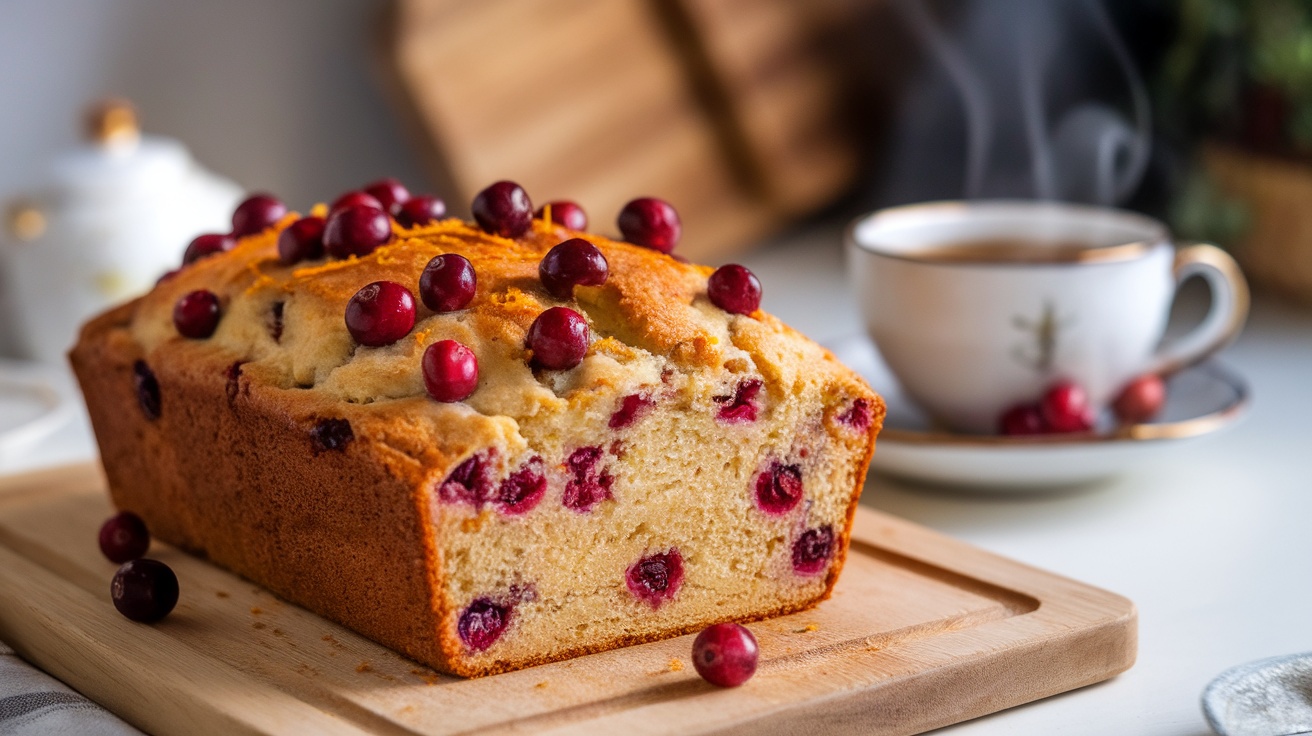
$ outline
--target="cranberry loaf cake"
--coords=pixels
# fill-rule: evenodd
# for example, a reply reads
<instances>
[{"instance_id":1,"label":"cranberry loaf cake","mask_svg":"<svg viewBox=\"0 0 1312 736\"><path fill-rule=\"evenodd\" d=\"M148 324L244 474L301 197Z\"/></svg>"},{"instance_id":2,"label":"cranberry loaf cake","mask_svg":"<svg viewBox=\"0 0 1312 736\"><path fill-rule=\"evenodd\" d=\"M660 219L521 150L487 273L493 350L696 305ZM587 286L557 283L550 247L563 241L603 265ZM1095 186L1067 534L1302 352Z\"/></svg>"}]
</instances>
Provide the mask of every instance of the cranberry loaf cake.
<instances>
[{"instance_id":1,"label":"cranberry loaf cake","mask_svg":"<svg viewBox=\"0 0 1312 736\"><path fill-rule=\"evenodd\" d=\"M299 218L270 196L254 196L237 208L232 235L201 235L151 293L88 322L70 356L84 392L115 505L145 518L153 535L233 571L296 603L444 672L475 677L698 630L716 622L750 620L808 608L829 595L845 558L851 521L883 415L883 403L860 378L824 350L759 309L760 284L746 268L688 265L669 253L678 234L677 215L661 200L635 199L619 217L626 243L592 235L578 206L559 201L534 212L522 188L500 181L474 200L475 223L445 217L443 204L386 181Z\"/></svg>"}]
</instances>

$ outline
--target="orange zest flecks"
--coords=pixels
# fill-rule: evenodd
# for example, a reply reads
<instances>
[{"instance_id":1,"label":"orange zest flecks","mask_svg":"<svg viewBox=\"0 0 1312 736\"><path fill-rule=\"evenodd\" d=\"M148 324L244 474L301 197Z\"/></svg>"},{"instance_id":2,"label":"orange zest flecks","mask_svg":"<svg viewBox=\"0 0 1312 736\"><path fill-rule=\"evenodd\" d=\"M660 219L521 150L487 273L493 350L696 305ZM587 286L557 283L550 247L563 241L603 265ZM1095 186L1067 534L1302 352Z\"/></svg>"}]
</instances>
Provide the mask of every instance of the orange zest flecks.
<instances>
[{"instance_id":1,"label":"orange zest flecks","mask_svg":"<svg viewBox=\"0 0 1312 736\"><path fill-rule=\"evenodd\" d=\"M277 240L283 230L300 217L298 213L290 211L272 225L257 233L238 238L235 245L229 252L237 253L249 251L256 251L266 249L275 249Z\"/></svg>"},{"instance_id":2,"label":"orange zest flecks","mask_svg":"<svg viewBox=\"0 0 1312 736\"><path fill-rule=\"evenodd\" d=\"M409 261L407 259L398 258L393 255L396 251L389 249L383 252L383 248L379 248L376 252L376 262L380 265L389 266L399 265Z\"/></svg>"},{"instance_id":3,"label":"orange zest flecks","mask_svg":"<svg viewBox=\"0 0 1312 736\"><path fill-rule=\"evenodd\" d=\"M307 279L317 275L353 266L358 259L354 256L351 256L344 260L331 260L319 265L295 269L292 273L293 279Z\"/></svg>"}]
</instances>

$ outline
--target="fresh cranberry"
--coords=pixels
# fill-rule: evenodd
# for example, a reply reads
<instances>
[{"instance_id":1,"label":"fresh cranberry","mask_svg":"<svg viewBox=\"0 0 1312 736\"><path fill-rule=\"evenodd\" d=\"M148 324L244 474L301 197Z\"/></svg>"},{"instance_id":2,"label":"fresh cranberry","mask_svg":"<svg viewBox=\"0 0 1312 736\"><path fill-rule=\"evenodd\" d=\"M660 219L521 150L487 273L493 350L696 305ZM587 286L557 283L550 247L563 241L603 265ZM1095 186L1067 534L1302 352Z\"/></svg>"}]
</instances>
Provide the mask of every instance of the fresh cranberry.
<instances>
[{"instance_id":1,"label":"fresh cranberry","mask_svg":"<svg viewBox=\"0 0 1312 736\"><path fill-rule=\"evenodd\" d=\"M362 257L371 253L378 247L388 242L392 238L391 221L388 215L379 208L365 205L352 205L331 213L327 220L323 237L325 249L332 257L344 259L352 255Z\"/></svg>"},{"instance_id":2,"label":"fresh cranberry","mask_svg":"<svg viewBox=\"0 0 1312 736\"><path fill-rule=\"evenodd\" d=\"M310 216L295 221L280 233L277 243L277 248L281 262L290 265L306 260L321 258L324 252L324 243L325 219L320 217Z\"/></svg>"},{"instance_id":3,"label":"fresh cranberry","mask_svg":"<svg viewBox=\"0 0 1312 736\"><path fill-rule=\"evenodd\" d=\"M472 264L464 257L457 254L449 253L436 256L426 265L419 279L419 295L425 306L437 313L456 311L465 308L475 296L477 283L476 274Z\"/></svg>"},{"instance_id":4,"label":"fresh cranberry","mask_svg":"<svg viewBox=\"0 0 1312 736\"><path fill-rule=\"evenodd\" d=\"M133 371L134 383L139 404L146 418L153 421L159 418L161 414L161 395L159 383L154 373L145 361L137 360L134 364Z\"/></svg>"},{"instance_id":5,"label":"fresh cranberry","mask_svg":"<svg viewBox=\"0 0 1312 736\"><path fill-rule=\"evenodd\" d=\"M575 285L598 286L606 282L609 273L607 261L602 253L590 242L581 238L572 238L553 247L541 260L539 268L540 279L548 292L559 299L568 300L572 298Z\"/></svg>"},{"instance_id":6,"label":"fresh cranberry","mask_svg":"<svg viewBox=\"0 0 1312 736\"><path fill-rule=\"evenodd\" d=\"M426 349L421 362L424 382L430 396L440 402L458 402L468 398L477 388L479 372L476 356L470 348L454 340L442 340L432 344Z\"/></svg>"},{"instance_id":7,"label":"fresh cranberry","mask_svg":"<svg viewBox=\"0 0 1312 736\"><path fill-rule=\"evenodd\" d=\"M749 379L737 385L732 395L720 396L713 397L713 401L721 405L716 418L723 422L732 424L754 422L757 418L759 409L757 398L763 386L762 380L757 379Z\"/></svg>"},{"instance_id":8,"label":"fresh cranberry","mask_svg":"<svg viewBox=\"0 0 1312 736\"><path fill-rule=\"evenodd\" d=\"M868 430L871 425L873 418L869 400L863 398L857 398L853 403L851 407L837 417L839 422L861 432Z\"/></svg>"},{"instance_id":9,"label":"fresh cranberry","mask_svg":"<svg viewBox=\"0 0 1312 736\"><path fill-rule=\"evenodd\" d=\"M717 269L708 279L707 288L708 297L713 304L729 313L747 315L757 310L760 306L762 291L760 282L750 270L738 264L728 264Z\"/></svg>"},{"instance_id":10,"label":"fresh cranberry","mask_svg":"<svg viewBox=\"0 0 1312 736\"><path fill-rule=\"evenodd\" d=\"M1089 406L1087 395L1082 387L1070 382L1061 382L1050 387L1042 398L1039 406L1043 419L1050 431L1060 433L1087 431L1092 428L1094 422L1093 409Z\"/></svg>"},{"instance_id":11,"label":"fresh cranberry","mask_svg":"<svg viewBox=\"0 0 1312 736\"><path fill-rule=\"evenodd\" d=\"M492 467L485 454L480 453L471 456L454 469L442 483L439 488L439 494L443 501L451 503L460 502L469 503L480 508L492 495Z\"/></svg>"},{"instance_id":12,"label":"fresh cranberry","mask_svg":"<svg viewBox=\"0 0 1312 736\"><path fill-rule=\"evenodd\" d=\"M567 483L561 500L565 506L581 513L589 512L597 503L612 497L611 490L614 479L604 468L599 471L597 467L602 457L603 451L597 445L575 449L566 461L566 466L571 476Z\"/></svg>"},{"instance_id":13,"label":"fresh cranberry","mask_svg":"<svg viewBox=\"0 0 1312 736\"><path fill-rule=\"evenodd\" d=\"M150 536L143 520L137 515L129 511L123 511L107 520L101 527L98 540L101 551L112 562L121 564L142 557L148 550L150 543Z\"/></svg>"},{"instance_id":14,"label":"fresh cranberry","mask_svg":"<svg viewBox=\"0 0 1312 736\"><path fill-rule=\"evenodd\" d=\"M677 549L672 549L668 552L652 554L642 558L626 570L626 583L632 594L655 609L674 596L680 587L684 576L682 556Z\"/></svg>"},{"instance_id":15,"label":"fresh cranberry","mask_svg":"<svg viewBox=\"0 0 1312 736\"><path fill-rule=\"evenodd\" d=\"M182 271L180 268L170 270L162 274L156 281L155 285L157 286L170 280Z\"/></svg>"},{"instance_id":16,"label":"fresh cranberry","mask_svg":"<svg viewBox=\"0 0 1312 736\"><path fill-rule=\"evenodd\" d=\"M792 562L794 570L801 574L816 574L825 568L833 552L834 539L831 527L825 526L804 531L795 542L792 549Z\"/></svg>"},{"instance_id":17,"label":"fresh cranberry","mask_svg":"<svg viewBox=\"0 0 1312 736\"><path fill-rule=\"evenodd\" d=\"M800 467L796 465L787 465L774 461L768 469L757 476L755 487L757 504L766 513L772 515L783 515L794 509L803 497L803 485Z\"/></svg>"},{"instance_id":18,"label":"fresh cranberry","mask_svg":"<svg viewBox=\"0 0 1312 736\"><path fill-rule=\"evenodd\" d=\"M114 605L121 614L134 621L148 623L160 620L173 610L179 597L179 587L176 575L165 563L156 560L143 558L128 561L119 568L111 582L111 597Z\"/></svg>"},{"instance_id":19,"label":"fresh cranberry","mask_svg":"<svg viewBox=\"0 0 1312 736\"><path fill-rule=\"evenodd\" d=\"M587 322L579 313L564 307L552 307L540 314L532 324L527 336L527 347L533 351L533 364L548 369L568 369L577 366L587 353L590 333Z\"/></svg>"},{"instance_id":20,"label":"fresh cranberry","mask_svg":"<svg viewBox=\"0 0 1312 736\"><path fill-rule=\"evenodd\" d=\"M711 684L721 687L735 687L743 684L753 676L757 667L759 652L758 644L753 634L745 627L735 623L721 623L709 627L701 632L694 641L692 651L693 664L699 675Z\"/></svg>"},{"instance_id":21,"label":"fresh cranberry","mask_svg":"<svg viewBox=\"0 0 1312 736\"><path fill-rule=\"evenodd\" d=\"M998 430L999 434L1010 436L1020 436L1046 434L1049 430L1038 405L1034 403L1013 405L999 417Z\"/></svg>"},{"instance_id":22,"label":"fresh cranberry","mask_svg":"<svg viewBox=\"0 0 1312 736\"><path fill-rule=\"evenodd\" d=\"M1147 374L1134 379L1124 387L1113 403L1113 410L1120 421L1127 424L1147 422L1153 418L1161 411L1166 399L1165 385L1162 379L1154 374Z\"/></svg>"},{"instance_id":23,"label":"fresh cranberry","mask_svg":"<svg viewBox=\"0 0 1312 736\"><path fill-rule=\"evenodd\" d=\"M533 210L530 199L524 189L511 181L498 181L475 195L471 208L474 218L483 230L507 238L516 238L528 230L531 224Z\"/></svg>"},{"instance_id":24,"label":"fresh cranberry","mask_svg":"<svg viewBox=\"0 0 1312 736\"><path fill-rule=\"evenodd\" d=\"M535 217L540 219L544 217L548 206L550 210L550 221L572 230L582 231L587 229L588 221L586 213L581 206L574 202L565 200L556 200L548 203L535 212Z\"/></svg>"},{"instance_id":25,"label":"fresh cranberry","mask_svg":"<svg viewBox=\"0 0 1312 736\"><path fill-rule=\"evenodd\" d=\"M353 206L368 206L385 212L389 211L378 198L366 192L357 190L346 192L333 201L329 209L329 215Z\"/></svg>"},{"instance_id":26,"label":"fresh cranberry","mask_svg":"<svg viewBox=\"0 0 1312 736\"><path fill-rule=\"evenodd\" d=\"M270 336L276 343L280 343L284 328L284 323L283 319L285 307L285 301L277 301L272 304L269 317L266 324Z\"/></svg>"},{"instance_id":27,"label":"fresh cranberry","mask_svg":"<svg viewBox=\"0 0 1312 736\"><path fill-rule=\"evenodd\" d=\"M363 191L373 197L382 205L382 209L392 215L396 215L402 205L411 199L410 192L400 181L394 178L389 177L374 182L364 187Z\"/></svg>"},{"instance_id":28,"label":"fresh cranberry","mask_svg":"<svg viewBox=\"0 0 1312 736\"><path fill-rule=\"evenodd\" d=\"M631 425L655 403L652 397L636 393L625 396L621 401L620 405L609 419L608 426L612 429L622 429Z\"/></svg>"},{"instance_id":29,"label":"fresh cranberry","mask_svg":"<svg viewBox=\"0 0 1312 736\"><path fill-rule=\"evenodd\" d=\"M349 332L358 343L372 347L391 345L408 334L414 325L416 313L414 300L410 291L398 283L389 281L378 281L363 287L350 300L345 312L345 322Z\"/></svg>"},{"instance_id":30,"label":"fresh cranberry","mask_svg":"<svg viewBox=\"0 0 1312 736\"><path fill-rule=\"evenodd\" d=\"M354 438L354 434L348 419L320 419L311 430L311 438L315 455L328 451L342 451Z\"/></svg>"},{"instance_id":31,"label":"fresh cranberry","mask_svg":"<svg viewBox=\"0 0 1312 736\"><path fill-rule=\"evenodd\" d=\"M407 228L413 228L441 220L446 214L446 207L444 201L438 197L427 195L419 195L409 199L400 206L395 216L398 223Z\"/></svg>"},{"instance_id":32,"label":"fresh cranberry","mask_svg":"<svg viewBox=\"0 0 1312 736\"><path fill-rule=\"evenodd\" d=\"M261 232L279 221L288 211L284 203L268 194L256 194L243 201L235 210L232 216L232 236L238 238Z\"/></svg>"},{"instance_id":33,"label":"fresh cranberry","mask_svg":"<svg viewBox=\"0 0 1312 736\"><path fill-rule=\"evenodd\" d=\"M534 456L501 482L496 494L495 502L505 514L516 515L526 513L534 508L544 496L547 488L543 459L539 456Z\"/></svg>"},{"instance_id":34,"label":"fresh cranberry","mask_svg":"<svg viewBox=\"0 0 1312 736\"><path fill-rule=\"evenodd\" d=\"M618 218L618 226L625 240L643 246L665 253L671 253L681 236L681 222L676 210L669 203L656 198L645 197L632 200L623 207Z\"/></svg>"},{"instance_id":35,"label":"fresh cranberry","mask_svg":"<svg viewBox=\"0 0 1312 736\"><path fill-rule=\"evenodd\" d=\"M196 290L186 294L175 303L173 314L173 320L176 328L181 335L194 339L202 339L210 337L217 327L221 312L219 300L215 294L207 290Z\"/></svg>"},{"instance_id":36,"label":"fresh cranberry","mask_svg":"<svg viewBox=\"0 0 1312 736\"><path fill-rule=\"evenodd\" d=\"M459 636L469 649L476 652L488 649L501 636L509 622L510 611L508 607L495 603L487 598L481 598L474 601L462 612L457 625Z\"/></svg>"},{"instance_id":37,"label":"fresh cranberry","mask_svg":"<svg viewBox=\"0 0 1312 736\"><path fill-rule=\"evenodd\" d=\"M188 265L198 260L233 249L236 240L230 235L210 233L197 236L188 244L183 257L183 264Z\"/></svg>"}]
</instances>

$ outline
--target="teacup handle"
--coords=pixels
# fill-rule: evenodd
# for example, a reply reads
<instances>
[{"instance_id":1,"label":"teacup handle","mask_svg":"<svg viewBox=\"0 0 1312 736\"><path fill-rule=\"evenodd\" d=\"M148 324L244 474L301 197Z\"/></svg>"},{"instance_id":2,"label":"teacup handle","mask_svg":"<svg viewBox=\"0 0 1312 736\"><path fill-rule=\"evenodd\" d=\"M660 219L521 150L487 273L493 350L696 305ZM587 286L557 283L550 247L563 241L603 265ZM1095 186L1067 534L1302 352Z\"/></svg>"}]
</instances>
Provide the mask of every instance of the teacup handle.
<instances>
[{"instance_id":1,"label":"teacup handle","mask_svg":"<svg viewBox=\"0 0 1312 736\"><path fill-rule=\"evenodd\" d=\"M1177 290L1185 280L1195 275L1202 276L1209 285L1212 297L1210 310L1199 325L1156 356L1148 373L1170 374L1200 361L1224 347L1237 336L1245 322L1250 307L1250 295L1247 283L1238 265L1231 256L1216 246L1208 244L1194 244L1177 250L1173 270Z\"/></svg>"}]
</instances>

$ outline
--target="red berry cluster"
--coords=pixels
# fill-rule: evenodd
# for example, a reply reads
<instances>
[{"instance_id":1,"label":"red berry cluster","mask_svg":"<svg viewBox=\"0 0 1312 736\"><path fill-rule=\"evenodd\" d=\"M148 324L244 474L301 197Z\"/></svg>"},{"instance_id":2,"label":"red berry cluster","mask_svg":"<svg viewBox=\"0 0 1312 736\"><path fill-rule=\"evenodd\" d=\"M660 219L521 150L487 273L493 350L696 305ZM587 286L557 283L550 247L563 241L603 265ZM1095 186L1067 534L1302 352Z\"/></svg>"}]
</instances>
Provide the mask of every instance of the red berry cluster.
<instances>
[{"instance_id":1,"label":"red berry cluster","mask_svg":"<svg viewBox=\"0 0 1312 736\"><path fill-rule=\"evenodd\" d=\"M426 195L412 195L397 179L387 178L368 185L362 189L345 193L334 201L326 218L310 216L297 219L279 234L277 246L280 261L288 265L329 256L339 258L366 255L392 239L392 218L405 227L417 227L445 216L445 204L440 198ZM204 233L191 241L182 257L184 267L204 258L231 250L239 238L260 233L279 222L289 211L284 203L269 194L255 194L240 203L232 215L232 231L227 234ZM213 335L222 312L219 296L207 290L196 290L182 297L175 306L173 315L175 326L184 337L203 340ZM172 272L162 277L161 282L172 276Z\"/></svg>"},{"instance_id":2,"label":"red berry cluster","mask_svg":"<svg viewBox=\"0 0 1312 736\"><path fill-rule=\"evenodd\" d=\"M391 239L391 222L393 218L404 227L415 227L443 218L446 213L445 203L439 198L428 195L413 195L396 179L386 178L340 196L331 205L327 218L310 216L298 219L281 233L278 240L279 257L285 264L320 258L326 254L340 259L353 255L364 255ZM206 257L230 250L239 238L260 233L280 221L288 212L287 206L277 198L263 193L250 196L237 207L232 216L232 230L226 234L209 233L198 236L188 245L183 260L184 266Z\"/></svg>"},{"instance_id":3,"label":"red berry cluster","mask_svg":"<svg viewBox=\"0 0 1312 736\"><path fill-rule=\"evenodd\" d=\"M352 337L360 344L372 347L391 345L410 333L416 321L416 306L413 294L404 285L391 281L377 281L363 287L349 300L345 313L345 324ZM470 348L454 340L442 340L428 346L420 363L426 388L431 397L440 402L457 402L468 398L477 387L478 367L476 356ZM472 266L464 257L454 254L442 254L432 259L420 275L419 292L424 305L438 314L465 308L476 293L476 275Z\"/></svg>"},{"instance_id":4,"label":"red berry cluster","mask_svg":"<svg viewBox=\"0 0 1312 736\"><path fill-rule=\"evenodd\" d=\"M999 434L1014 436L1080 432L1092 430L1095 423L1095 412L1083 387L1065 380L1051 386L1038 402L1014 405L999 418ZM1113 410L1120 423L1129 424L1148 421L1160 411L1165 399L1164 383L1159 376L1148 374L1136 378L1126 385L1113 403Z\"/></svg>"},{"instance_id":5,"label":"red berry cluster","mask_svg":"<svg viewBox=\"0 0 1312 736\"><path fill-rule=\"evenodd\" d=\"M326 256L335 258L364 257L393 238L392 220L407 228L425 224L445 216L445 204L437 197L413 195L396 179L384 179L337 197L325 217L309 216L295 220L279 234L277 245L280 262L289 265ZM371 347L390 346L411 332L416 322L415 296L406 286L392 281L377 281L362 288L347 302L345 324L356 343ZM561 305L546 310L533 321L525 340L536 368L560 370L576 367L586 354L590 340L589 324L579 312ZM539 275L544 288L557 299L572 300L576 286L603 286L609 277L609 263L599 249L586 239L574 237L557 244L540 260ZM441 341L428 346L421 363L427 391L437 401L452 402L467 399L477 387L478 367L474 351L456 341ZM418 281L420 300L437 314L464 309L475 297L477 280L473 266L464 256L443 253L428 263ZM470 208L480 228L500 237L518 238L528 231L535 215L528 193L515 182L499 181L477 193ZM683 230L677 211L664 200L646 197L632 200L620 212L617 225L626 240L666 254L672 252ZM204 234L191 241L183 265L232 249L237 238L261 232L285 217L288 207L272 196L258 193L240 204L234 212L232 234ZM761 282L745 267L731 263L715 271L707 281L707 294L711 302L730 313L748 315L760 308ZM222 314L221 298L209 290L197 290L184 295L175 305L173 319L179 334L202 340L215 334ZM535 216L580 231L589 224L585 211L574 202L557 199L538 209Z\"/></svg>"},{"instance_id":6,"label":"red berry cluster","mask_svg":"<svg viewBox=\"0 0 1312 736\"><path fill-rule=\"evenodd\" d=\"M129 511L124 511L109 519L102 525L99 534L99 545L102 552L112 562L121 564L111 582L111 600L118 611L131 620L146 623L160 620L173 610L178 600L179 588L177 577L165 563L144 557L150 546L150 536L143 519Z\"/></svg>"},{"instance_id":7,"label":"red berry cluster","mask_svg":"<svg viewBox=\"0 0 1312 736\"><path fill-rule=\"evenodd\" d=\"M1017 405L1006 411L999 420L999 432L1005 435L1024 435L1080 432L1092 429L1095 421L1095 414L1082 387L1072 382L1064 381L1051 385L1037 403Z\"/></svg>"}]
</instances>

